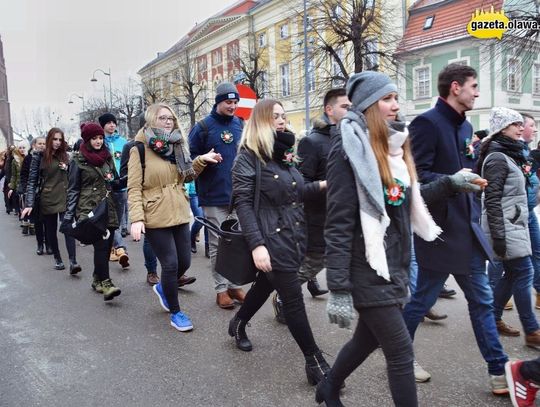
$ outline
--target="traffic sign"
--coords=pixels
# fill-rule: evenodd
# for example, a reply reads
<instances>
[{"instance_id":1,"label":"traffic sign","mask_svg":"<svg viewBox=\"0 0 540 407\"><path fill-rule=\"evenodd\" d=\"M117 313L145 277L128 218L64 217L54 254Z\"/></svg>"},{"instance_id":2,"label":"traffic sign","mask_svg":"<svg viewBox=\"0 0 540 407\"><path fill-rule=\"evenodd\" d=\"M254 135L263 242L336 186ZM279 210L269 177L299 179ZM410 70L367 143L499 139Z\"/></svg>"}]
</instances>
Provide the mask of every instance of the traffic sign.
<instances>
[{"instance_id":1,"label":"traffic sign","mask_svg":"<svg viewBox=\"0 0 540 407\"><path fill-rule=\"evenodd\" d=\"M240 98L237 110L235 111L235 115L245 120L249 119L251 112L257 101L257 97L255 92L249 86L241 84L236 85Z\"/></svg>"}]
</instances>

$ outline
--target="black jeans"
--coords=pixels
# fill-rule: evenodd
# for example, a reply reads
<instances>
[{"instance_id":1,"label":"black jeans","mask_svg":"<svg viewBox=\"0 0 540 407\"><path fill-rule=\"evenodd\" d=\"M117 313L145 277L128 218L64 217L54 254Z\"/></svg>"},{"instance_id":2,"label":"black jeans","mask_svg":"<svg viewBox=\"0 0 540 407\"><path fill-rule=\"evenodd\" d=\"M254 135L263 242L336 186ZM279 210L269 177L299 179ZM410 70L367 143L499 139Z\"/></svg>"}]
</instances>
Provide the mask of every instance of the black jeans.
<instances>
[{"instance_id":1,"label":"black jeans","mask_svg":"<svg viewBox=\"0 0 540 407\"><path fill-rule=\"evenodd\" d=\"M34 224L35 233L36 239L38 245L46 243L45 242L45 234L44 225L42 219L38 217L34 217L33 215L34 214L30 215L30 222Z\"/></svg>"},{"instance_id":2,"label":"black jeans","mask_svg":"<svg viewBox=\"0 0 540 407\"><path fill-rule=\"evenodd\" d=\"M109 262L110 252L113 244L114 238L114 233L115 229L109 228L110 235L108 239L101 239L93 244L94 250L94 274L100 282L110 278L109 273Z\"/></svg>"},{"instance_id":3,"label":"black jeans","mask_svg":"<svg viewBox=\"0 0 540 407\"><path fill-rule=\"evenodd\" d=\"M272 271L268 273L259 272L255 281L245 298L244 302L236 316L244 321L248 322L263 305L274 290L278 292L283 304L283 311L286 322L290 332L305 356L310 356L318 351L307 316L303 299L301 284L297 273L289 272Z\"/></svg>"},{"instance_id":4,"label":"black jeans","mask_svg":"<svg viewBox=\"0 0 540 407\"><path fill-rule=\"evenodd\" d=\"M55 259L61 259L58 244L57 232L58 226L58 217L60 217L60 221L62 221L64 217L64 212L57 214L42 215L42 218L45 229L47 243L53 252ZM65 242L70 262L76 263L76 247L75 240L72 236L65 235Z\"/></svg>"},{"instance_id":5,"label":"black jeans","mask_svg":"<svg viewBox=\"0 0 540 407\"><path fill-rule=\"evenodd\" d=\"M396 305L383 307L363 308L359 310L359 320L352 339L341 349L329 374L329 379L334 387L338 388L353 371L380 345L386 359L389 384L394 404L401 407L414 407L418 405L413 363L414 359L412 341L403 319L401 309Z\"/></svg>"},{"instance_id":6,"label":"black jeans","mask_svg":"<svg viewBox=\"0 0 540 407\"><path fill-rule=\"evenodd\" d=\"M178 299L178 278L183 275L190 266L191 258L190 229L189 223L166 228L151 229L147 228L145 238L148 239L161 265L162 270L161 277L161 285L171 313L175 313L180 311Z\"/></svg>"},{"instance_id":7,"label":"black jeans","mask_svg":"<svg viewBox=\"0 0 540 407\"><path fill-rule=\"evenodd\" d=\"M520 372L524 379L532 381L536 383L536 384L540 383L540 357L533 360L528 361L524 361L520 369Z\"/></svg>"}]
</instances>

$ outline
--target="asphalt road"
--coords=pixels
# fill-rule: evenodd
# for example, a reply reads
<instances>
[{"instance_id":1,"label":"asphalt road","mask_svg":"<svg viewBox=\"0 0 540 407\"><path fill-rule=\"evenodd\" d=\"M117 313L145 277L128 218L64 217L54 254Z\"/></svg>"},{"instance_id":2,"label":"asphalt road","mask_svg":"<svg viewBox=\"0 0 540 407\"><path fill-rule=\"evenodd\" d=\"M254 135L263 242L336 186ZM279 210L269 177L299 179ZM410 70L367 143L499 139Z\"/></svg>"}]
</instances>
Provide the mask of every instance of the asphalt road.
<instances>
[{"instance_id":1,"label":"asphalt road","mask_svg":"<svg viewBox=\"0 0 540 407\"><path fill-rule=\"evenodd\" d=\"M2 213L0 219L0 406L315 406L314 389L306 382L303 357L286 328L273 320L271 304L267 303L251 322L247 332L255 347L251 353L240 352L225 331L233 312L217 308L209 270L209 262L200 252L193 256L191 268L187 274L197 276L197 282L180 292L180 306L192 318L195 328L191 333L181 333L170 327L167 314L162 311L154 294L146 283L141 244L129 241L131 269L123 272L116 263L111 263L111 278L122 290L122 295L107 303L90 288L92 269L92 247L78 247L78 259L84 271L74 278L66 271L54 271L52 256L36 256L34 237L22 237L16 218ZM492 396L489 390L486 366L476 346L463 295L460 291L455 299L438 301L438 310L448 313L450 317L442 323L423 323L418 332L415 344L417 359L434 376L429 383L418 385L420 406L511 406L509 398ZM348 406L391 406L383 354L377 350L348 380L341 400ZM327 324L324 299L312 299L305 290L308 313L316 339L332 364L336 354L353 333ZM523 337L503 339L503 345L511 358L534 358L539 353L524 346ZM507 322L520 327L516 310L504 314ZM61 239L61 249L66 260L65 248Z\"/></svg>"}]
</instances>

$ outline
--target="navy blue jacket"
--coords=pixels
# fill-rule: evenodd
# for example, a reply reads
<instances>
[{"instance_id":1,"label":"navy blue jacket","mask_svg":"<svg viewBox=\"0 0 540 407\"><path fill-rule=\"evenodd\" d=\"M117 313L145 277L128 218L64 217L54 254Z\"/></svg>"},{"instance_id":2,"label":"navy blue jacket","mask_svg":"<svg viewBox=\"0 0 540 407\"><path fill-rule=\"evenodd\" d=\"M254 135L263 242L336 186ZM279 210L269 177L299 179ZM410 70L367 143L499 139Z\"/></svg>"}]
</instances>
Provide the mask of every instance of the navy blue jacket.
<instances>
[{"instance_id":1,"label":"navy blue jacket","mask_svg":"<svg viewBox=\"0 0 540 407\"><path fill-rule=\"evenodd\" d=\"M232 188L232 178L231 173L233 165L237 152L243 128L243 124L242 120L235 116L231 117L217 114L215 106L209 116L203 119L208 129L206 132L198 122L189 133L189 138L190 152L193 159L198 156L206 153L213 148L216 153L221 153L223 160L221 163L213 164L208 164L204 171L197 177L197 190L200 206L228 206L231 200ZM232 134L232 142L226 144L222 137L227 132Z\"/></svg>"},{"instance_id":2,"label":"navy blue jacket","mask_svg":"<svg viewBox=\"0 0 540 407\"><path fill-rule=\"evenodd\" d=\"M473 194L458 193L443 202L427 206L434 220L443 230L442 235L433 242L427 242L415 236L415 251L419 266L430 271L457 274L468 274L470 270L470 262L474 248L484 253L486 259L492 259L492 250L479 224L481 206L478 197ZM476 161L466 156L466 143L471 139L473 131L471 124L440 97L435 106L431 109L415 118L409 126L413 153L420 182L425 183L432 182L443 175L452 174L464 168L473 168Z\"/></svg>"}]
</instances>

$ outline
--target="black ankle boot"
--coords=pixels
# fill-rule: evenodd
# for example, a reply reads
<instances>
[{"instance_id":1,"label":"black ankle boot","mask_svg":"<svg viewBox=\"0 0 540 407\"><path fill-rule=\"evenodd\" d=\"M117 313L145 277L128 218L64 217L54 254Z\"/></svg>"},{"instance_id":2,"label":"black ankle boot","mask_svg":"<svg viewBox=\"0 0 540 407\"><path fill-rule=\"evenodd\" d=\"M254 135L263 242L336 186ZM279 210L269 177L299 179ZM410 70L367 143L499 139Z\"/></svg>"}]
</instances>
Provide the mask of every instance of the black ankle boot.
<instances>
[{"instance_id":1,"label":"black ankle boot","mask_svg":"<svg viewBox=\"0 0 540 407\"><path fill-rule=\"evenodd\" d=\"M37 247L36 254L39 255L43 255L44 253L44 245L41 243L37 245Z\"/></svg>"},{"instance_id":2,"label":"black ankle boot","mask_svg":"<svg viewBox=\"0 0 540 407\"><path fill-rule=\"evenodd\" d=\"M75 261L77 260L71 260L70 258L70 274L73 275L77 274L78 273L82 270L81 266Z\"/></svg>"},{"instance_id":3,"label":"black ankle boot","mask_svg":"<svg viewBox=\"0 0 540 407\"><path fill-rule=\"evenodd\" d=\"M53 253L52 249L48 246L46 244L46 254L48 255L52 255Z\"/></svg>"},{"instance_id":4,"label":"black ankle boot","mask_svg":"<svg viewBox=\"0 0 540 407\"><path fill-rule=\"evenodd\" d=\"M59 257L55 257L55 264L54 268L57 270L64 270L65 268L65 267L61 258Z\"/></svg>"},{"instance_id":5,"label":"black ankle boot","mask_svg":"<svg viewBox=\"0 0 540 407\"><path fill-rule=\"evenodd\" d=\"M228 332L230 336L235 338L236 345L240 350L248 352L252 350L252 345L246 334L245 329L247 323L242 320L236 316L230 320Z\"/></svg>"},{"instance_id":6,"label":"black ankle boot","mask_svg":"<svg viewBox=\"0 0 540 407\"><path fill-rule=\"evenodd\" d=\"M322 290L315 276L314 278L308 281L307 286L308 291L311 293L312 297L316 297L328 293L328 290Z\"/></svg>"},{"instance_id":7,"label":"black ankle boot","mask_svg":"<svg viewBox=\"0 0 540 407\"><path fill-rule=\"evenodd\" d=\"M321 380L325 378L327 373L330 371L330 367L322 355L321 351L317 351L316 353L310 356L305 356L306 362L305 368L307 377L309 384L314 385L318 384Z\"/></svg>"},{"instance_id":8,"label":"black ankle boot","mask_svg":"<svg viewBox=\"0 0 540 407\"><path fill-rule=\"evenodd\" d=\"M22 228L22 234L25 235L29 235L29 226L27 225L23 225Z\"/></svg>"},{"instance_id":9,"label":"black ankle boot","mask_svg":"<svg viewBox=\"0 0 540 407\"><path fill-rule=\"evenodd\" d=\"M339 386L333 386L331 382L332 381L327 377L321 380L317 386L315 399L317 403L325 402L327 407L344 407L344 406L340 399L339 394Z\"/></svg>"}]
</instances>

